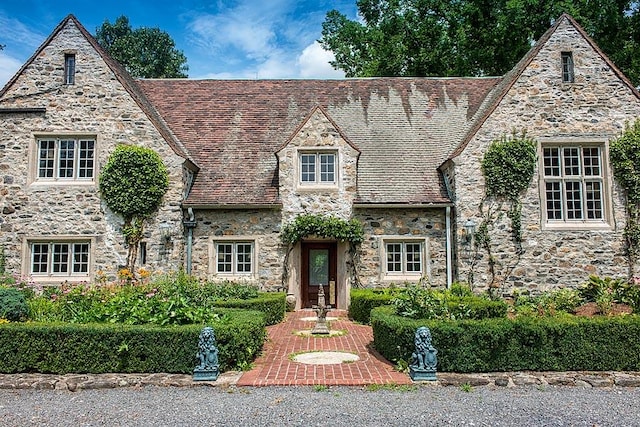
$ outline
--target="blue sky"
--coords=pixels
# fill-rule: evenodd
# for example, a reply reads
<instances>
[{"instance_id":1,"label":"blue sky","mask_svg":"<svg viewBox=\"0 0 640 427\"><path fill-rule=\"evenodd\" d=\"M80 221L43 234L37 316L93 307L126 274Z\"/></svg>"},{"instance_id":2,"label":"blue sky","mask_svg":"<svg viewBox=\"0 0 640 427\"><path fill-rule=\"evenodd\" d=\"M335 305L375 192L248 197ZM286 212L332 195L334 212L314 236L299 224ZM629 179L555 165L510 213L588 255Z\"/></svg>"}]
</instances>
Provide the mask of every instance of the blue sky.
<instances>
[{"instance_id":1,"label":"blue sky","mask_svg":"<svg viewBox=\"0 0 640 427\"><path fill-rule=\"evenodd\" d=\"M356 0L109 0L1 0L0 5L0 43L6 47L0 54L0 89L41 44L61 20L69 14L74 14L90 33L95 34L96 30L106 19L113 23L120 15L126 15L133 27L157 27L169 33L176 43L176 47L184 52L188 61L190 78L230 78L234 79L277 78L342 78L344 73L332 69L328 62L333 57L315 42L321 37L321 25L328 11L335 8L353 20L357 15Z\"/></svg>"}]
</instances>

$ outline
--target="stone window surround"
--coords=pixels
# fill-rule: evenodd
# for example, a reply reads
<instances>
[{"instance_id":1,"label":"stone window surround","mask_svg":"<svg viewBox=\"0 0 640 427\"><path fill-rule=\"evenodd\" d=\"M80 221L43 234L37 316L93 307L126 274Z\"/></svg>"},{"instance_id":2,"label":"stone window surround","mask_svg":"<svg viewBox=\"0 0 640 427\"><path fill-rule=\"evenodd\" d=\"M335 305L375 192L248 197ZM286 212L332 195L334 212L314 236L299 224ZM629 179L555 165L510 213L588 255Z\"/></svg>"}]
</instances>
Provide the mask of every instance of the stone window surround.
<instances>
[{"instance_id":1,"label":"stone window surround","mask_svg":"<svg viewBox=\"0 0 640 427\"><path fill-rule=\"evenodd\" d=\"M64 53L64 76L63 81L64 85L74 85L75 81L77 65L76 60L77 52L74 50L65 50Z\"/></svg>"},{"instance_id":2,"label":"stone window surround","mask_svg":"<svg viewBox=\"0 0 640 427\"><path fill-rule=\"evenodd\" d=\"M340 177L340 153L341 150L337 147L310 146L308 147L297 147L295 151L296 175L296 190L303 192L306 191L329 190L337 190ZM304 154L334 154L335 163L334 164L334 182L328 183L324 183L316 179L316 182L302 182L301 157ZM316 163L317 169L315 174L320 175L319 163Z\"/></svg>"},{"instance_id":3,"label":"stone window surround","mask_svg":"<svg viewBox=\"0 0 640 427\"><path fill-rule=\"evenodd\" d=\"M32 277L38 283L48 285L56 285L66 281L69 282L91 282L94 275L94 271L93 260L95 259L96 239L96 235L72 235L47 235L27 236L23 239L22 246L22 277ZM31 273L32 264L31 251L31 245L34 243L67 243L71 244L78 243L89 243L89 254L88 269L87 273L78 273L54 274L50 271L46 274Z\"/></svg>"},{"instance_id":4,"label":"stone window surround","mask_svg":"<svg viewBox=\"0 0 640 427\"><path fill-rule=\"evenodd\" d=\"M561 53L561 69L562 83L566 84L570 84L575 82L575 65L573 56L573 52L569 50L566 51L562 50Z\"/></svg>"},{"instance_id":5,"label":"stone window surround","mask_svg":"<svg viewBox=\"0 0 640 427\"><path fill-rule=\"evenodd\" d=\"M612 196L611 184L612 178L610 174L609 155L609 141L614 135L606 135L608 136L596 137L591 136L581 137L545 137L537 138L538 144L538 171L540 206L540 218L542 230L563 230L570 231L574 230L578 231L591 230L612 230L613 219ZM546 146L558 146L565 147L570 145L599 147L601 152L603 192L603 220L563 220L551 221L547 220L546 209L546 188L545 183L543 149Z\"/></svg>"},{"instance_id":6,"label":"stone window surround","mask_svg":"<svg viewBox=\"0 0 640 427\"><path fill-rule=\"evenodd\" d=\"M97 181L98 165L97 153L99 152L100 139L99 135L89 132L40 132L32 134L29 152L28 185L31 186L95 186ZM54 139L59 140L65 138L74 139L78 140L84 138L94 140L94 154L93 177L90 179L60 179L56 178L50 179L39 179L38 175L39 169L38 161L39 157L38 141L44 139Z\"/></svg>"},{"instance_id":7,"label":"stone window surround","mask_svg":"<svg viewBox=\"0 0 640 427\"><path fill-rule=\"evenodd\" d=\"M394 235L383 235L381 236L376 236L376 242L378 247L380 263L380 281L388 283L401 283L405 281L416 282L424 277L429 279L431 275L429 260L429 238L422 236ZM389 243L418 243L422 244L422 271L420 272L403 273L387 272L387 262L386 245Z\"/></svg>"},{"instance_id":8,"label":"stone window surround","mask_svg":"<svg viewBox=\"0 0 640 427\"><path fill-rule=\"evenodd\" d=\"M258 275L258 255L259 251L258 236L252 235L229 235L227 236L211 236L209 239L209 262L208 271L209 275L225 279L257 279ZM217 268L217 243L248 243L252 244L252 255L251 264L252 268L250 273L218 273Z\"/></svg>"}]
</instances>

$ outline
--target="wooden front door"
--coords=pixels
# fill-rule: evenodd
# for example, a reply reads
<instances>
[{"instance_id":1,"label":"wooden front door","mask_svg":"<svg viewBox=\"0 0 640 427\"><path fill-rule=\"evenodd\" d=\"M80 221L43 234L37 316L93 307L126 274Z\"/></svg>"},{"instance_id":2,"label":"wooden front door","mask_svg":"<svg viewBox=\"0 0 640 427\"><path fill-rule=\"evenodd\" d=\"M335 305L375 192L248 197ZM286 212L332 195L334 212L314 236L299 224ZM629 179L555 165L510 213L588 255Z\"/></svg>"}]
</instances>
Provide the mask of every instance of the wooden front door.
<instances>
[{"instance_id":1,"label":"wooden front door","mask_svg":"<svg viewBox=\"0 0 640 427\"><path fill-rule=\"evenodd\" d=\"M323 286L325 295L325 303L334 307L337 300L336 268L337 260L337 244L324 242L310 242L302 244L302 304L303 308L310 308L318 303L318 293L321 285Z\"/></svg>"}]
</instances>

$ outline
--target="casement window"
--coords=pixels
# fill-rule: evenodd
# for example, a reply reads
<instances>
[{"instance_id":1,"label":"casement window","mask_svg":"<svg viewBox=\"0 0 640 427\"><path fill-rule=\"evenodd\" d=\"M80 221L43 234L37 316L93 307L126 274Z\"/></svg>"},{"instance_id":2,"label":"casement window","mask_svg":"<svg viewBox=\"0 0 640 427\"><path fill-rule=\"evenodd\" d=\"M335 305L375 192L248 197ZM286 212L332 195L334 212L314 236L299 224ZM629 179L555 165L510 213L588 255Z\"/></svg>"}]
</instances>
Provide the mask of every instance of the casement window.
<instances>
[{"instance_id":1,"label":"casement window","mask_svg":"<svg viewBox=\"0 0 640 427\"><path fill-rule=\"evenodd\" d=\"M544 215L547 225L562 224L572 225L604 223L606 219L605 202L604 158L602 145L572 145L543 145L542 150L543 155L544 205Z\"/></svg>"},{"instance_id":2,"label":"casement window","mask_svg":"<svg viewBox=\"0 0 640 427\"><path fill-rule=\"evenodd\" d=\"M95 173L95 149L96 143L94 138L39 138L37 141L37 162L36 181L71 181L75 180L80 181L93 181Z\"/></svg>"},{"instance_id":3,"label":"casement window","mask_svg":"<svg viewBox=\"0 0 640 427\"><path fill-rule=\"evenodd\" d=\"M251 242L237 242L226 241L222 242L214 242L215 252L216 252L215 259L216 273L226 275L252 275L254 271L254 244Z\"/></svg>"},{"instance_id":4,"label":"casement window","mask_svg":"<svg viewBox=\"0 0 640 427\"><path fill-rule=\"evenodd\" d=\"M572 52L561 52L562 79L562 83L573 83L575 78L574 73L574 65Z\"/></svg>"},{"instance_id":5,"label":"casement window","mask_svg":"<svg viewBox=\"0 0 640 427\"><path fill-rule=\"evenodd\" d=\"M300 183L304 185L307 184L313 184L328 185L336 183L336 163L337 157L335 152L299 152L300 178Z\"/></svg>"},{"instance_id":6,"label":"casement window","mask_svg":"<svg viewBox=\"0 0 640 427\"><path fill-rule=\"evenodd\" d=\"M71 85L75 84L76 59L75 54L65 54L64 59L64 85Z\"/></svg>"},{"instance_id":7,"label":"casement window","mask_svg":"<svg viewBox=\"0 0 640 427\"><path fill-rule=\"evenodd\" d=\"M386 264L386 273L389 275L421 275L423 271L424 245L422 241L389 241L384 243Z\"/></svg>"},{"instance_id":8,"label":"casement window","mask_svg":"<svg viewBox=\"0 0 640 427\"><path fill-rule=\"evenodd\" d=\"M74 241L52 241L50 242L30 242L29 246L30 252L30 273L34 276L46 276L51 277L58 276L62 278L76 276L80 276L85 277L89 275L90 255L90 242L86 241L72 242Z\"/></svg>"}]
</instances>

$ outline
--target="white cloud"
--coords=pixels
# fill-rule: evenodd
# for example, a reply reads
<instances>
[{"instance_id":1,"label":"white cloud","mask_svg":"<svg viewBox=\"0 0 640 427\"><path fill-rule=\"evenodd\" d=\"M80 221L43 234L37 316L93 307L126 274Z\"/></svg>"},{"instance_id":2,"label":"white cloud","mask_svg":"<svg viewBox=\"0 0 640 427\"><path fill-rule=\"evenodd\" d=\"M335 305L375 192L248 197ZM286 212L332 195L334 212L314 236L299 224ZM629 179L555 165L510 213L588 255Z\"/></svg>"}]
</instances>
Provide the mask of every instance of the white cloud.
<instances>
[{"instance_id":1,"label":"white cloud","mask_svg":"<svg viewBox=\"0 0 640 427\"><path fill-rule=\"evenodd\" d=\"M0 89L12 78L22 65L22 61L7 55L0 51Z\"/></svg>"},{"instance_id":2,"label":"white cloud","mask_svg":"<svg viewBox=\"0 0 640 427\"><path fill-rule=\"evenodd\" d=\"M298 58L299 75L303 78L344 78L346 74L341 70L336 70L331 66L329 62L335 59L332 52L324 50L319 43L316 41L305 48L302 53Z\"/></svg>"},{"instance_id":3,"label":"white cloud","mask_svg":"<svg viewBox=\"0 0 640 427\"><path fill-rule=\"evenodd\" d=\"M2 13L0 13L0 27L2 31L0 39L1 44L7 45L10 47L15 44L35 49L37 47L45 40L46 36L33 31L26 25L16 19L8 17Z\"/></svg>"}]
</instances>

